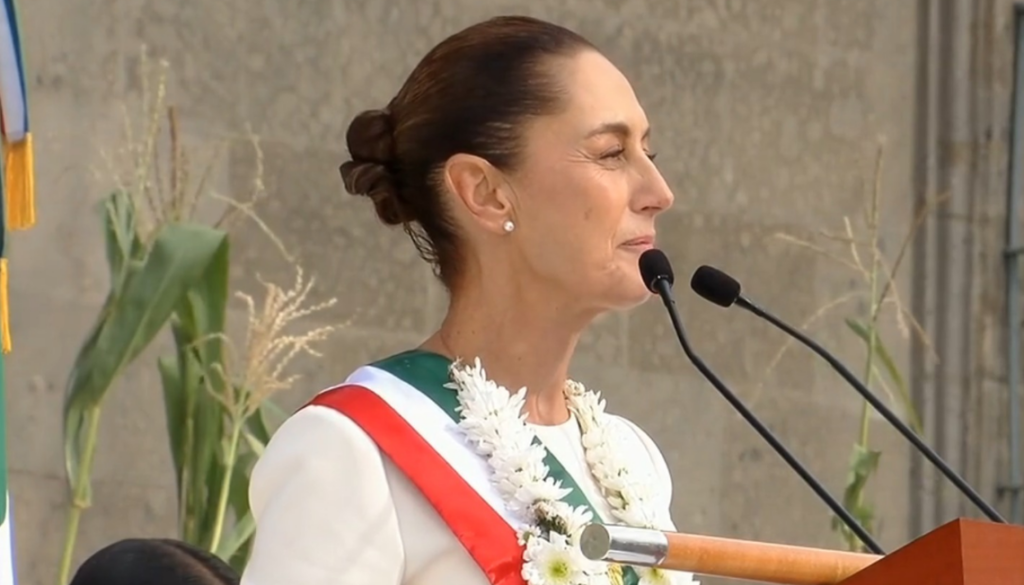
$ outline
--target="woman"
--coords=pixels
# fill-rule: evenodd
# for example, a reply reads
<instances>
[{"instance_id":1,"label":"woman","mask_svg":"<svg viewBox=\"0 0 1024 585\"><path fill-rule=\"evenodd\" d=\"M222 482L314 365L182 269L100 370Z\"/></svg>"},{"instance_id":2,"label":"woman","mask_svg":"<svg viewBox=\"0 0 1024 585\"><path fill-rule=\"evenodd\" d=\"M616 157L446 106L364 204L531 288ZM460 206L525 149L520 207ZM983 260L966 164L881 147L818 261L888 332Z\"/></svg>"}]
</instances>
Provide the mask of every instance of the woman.
<instances>
[{"instance_id":1,"label":"woman","mask_svg":"<svg viewBox=\"0 0 1024 585\"><path fill-rule=\"evenodd\" d=\"M626 78L584 38L559 26L524 17L501 17L471 27L443 41L424 58L386 109L363 112L352 123L346 136L351 159L340 167L347 191L370 198L382 223L403 226L450 293L450 307L441 327L419 347L359 369L341 386L322 393L279 428L252 475L251 503L258 525L253 554L242 580L244 585L302 584L447 585L664 582L691 583L691 576L589 562L573 547L580 528L591 520L670 529L671 482L663 457L647 435L626 420L605 414L596 396L566 377L581 332L601 313L633 307L649 298L636 266L641 253L654 245L654 218L673 204L672 194L653 163L647 120Z\"/></svg>"},{"instance_id":2,"label":"woman","mask_svg":"<svg viewBox=\"0 0 1024 585\"><path fill-rule=\"evenodd\" d=\"M149 539L133 538L116 542L96 552L82 564L69 585L236 585L240 579L229 566L218 558L206 551L183 542L167 539Z\"/></svg>"}]
</instances>

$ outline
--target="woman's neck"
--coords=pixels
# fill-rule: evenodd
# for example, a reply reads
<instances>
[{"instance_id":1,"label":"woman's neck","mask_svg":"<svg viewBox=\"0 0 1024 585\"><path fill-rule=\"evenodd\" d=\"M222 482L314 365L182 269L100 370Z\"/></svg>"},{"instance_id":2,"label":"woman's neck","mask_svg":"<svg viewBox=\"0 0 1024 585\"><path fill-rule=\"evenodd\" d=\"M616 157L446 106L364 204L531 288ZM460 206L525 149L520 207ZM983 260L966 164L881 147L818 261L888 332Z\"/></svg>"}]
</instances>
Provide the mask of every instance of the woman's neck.
<instances>
[{"instance_id":1,"label":"woman's neck","mask_svg":"<svg viewBox=\"0 0 1024 585\"><path fill-rule=\"evenodd\" d=\"M563 393L573 352L587 320L583 319L569 319L565 308L547 298L529 298L540 295L498 293L481 289L462 291L454 295L447 314L439 330L424 343L423 347L455 359L471 360L479 358L490 379L514 392L523 387L527 389L525 407L528 421L535 424L552 425L563 423L570 417Z\"/></svg>"}]
</instances>

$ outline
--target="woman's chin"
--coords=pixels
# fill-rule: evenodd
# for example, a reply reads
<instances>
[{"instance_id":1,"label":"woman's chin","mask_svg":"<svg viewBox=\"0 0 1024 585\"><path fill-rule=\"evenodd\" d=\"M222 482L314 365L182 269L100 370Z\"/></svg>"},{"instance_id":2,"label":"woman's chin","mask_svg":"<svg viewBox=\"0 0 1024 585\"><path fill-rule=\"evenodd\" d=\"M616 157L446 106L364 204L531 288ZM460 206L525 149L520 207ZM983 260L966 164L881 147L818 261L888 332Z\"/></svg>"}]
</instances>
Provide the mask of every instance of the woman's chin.
<instances>
[{"instance_id":1,"label":"woman's chin","mask_svg":"<svg viewBox=\"0 0 1024 585\"><path fill-rule=\"evenodd\" d=\"M619 311L632 309L648 301L653 295L647 288L640 283L635 286L620 286L614 291L614 295L609 295L614 299L610 301L611 309Z\"/></svg>"},{"instance_id":2,"label":"woman's chin","mask_svg":"<svg viewBox=\"0 0 1024 585\"><path fill-rule=\"evenodd\" d=\"M616 273L614 277L606 274L601 280L577 281L573 294L576 300L583 306L587 306L600 312L607 311L623 311L632 309L648 301L652 294L643 283L638 271L633 273L623 270Z\"/></svg>"}]
</instances>

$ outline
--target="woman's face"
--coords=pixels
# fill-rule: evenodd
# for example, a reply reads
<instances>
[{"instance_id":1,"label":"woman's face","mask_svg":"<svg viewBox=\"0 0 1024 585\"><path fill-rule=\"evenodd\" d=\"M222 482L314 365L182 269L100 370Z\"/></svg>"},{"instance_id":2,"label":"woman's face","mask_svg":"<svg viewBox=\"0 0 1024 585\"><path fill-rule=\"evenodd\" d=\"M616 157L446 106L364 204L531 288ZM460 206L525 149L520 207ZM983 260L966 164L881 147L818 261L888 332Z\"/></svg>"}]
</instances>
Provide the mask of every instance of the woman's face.
<instances>
[{"instance_id":1,"label":"woman's face","mask_svg":"<svg viewBox=\"0 0 1024 585\"><path fill-rule=\"evenodd\" d=\"M639 274L638 260L642 252L655 246L655 217L673 204L673 195L654 164L647 118L625 76L604 57L596 52L588 51L557 62L554 74L567 92L567 106L558 114L536 119L525 128L523 156L519 168L509 178L516 229L508 236L515 251L515 264L520 276L535 279L538 287L553 287L590 310L622 309L638 305L650 295Z\"/></svg>"}]
</instances>

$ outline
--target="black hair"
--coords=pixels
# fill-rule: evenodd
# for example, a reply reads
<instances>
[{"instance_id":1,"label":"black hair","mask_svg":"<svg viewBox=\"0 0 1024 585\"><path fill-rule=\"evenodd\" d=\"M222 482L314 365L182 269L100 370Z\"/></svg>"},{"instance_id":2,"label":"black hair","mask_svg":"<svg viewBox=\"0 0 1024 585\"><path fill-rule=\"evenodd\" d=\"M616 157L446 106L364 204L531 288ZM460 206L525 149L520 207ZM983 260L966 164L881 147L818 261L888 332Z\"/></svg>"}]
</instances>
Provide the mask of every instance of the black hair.
<instances>
[{"instance_id":1,"label":"black hair","mask_svg":"<svg viewBox=\"0 0 1024 585\"><path fill-rule=\"evenodd\" d=\"M88 558L80 567L69 585L238 585L240 578L229 565L209 552L184 542L170 539L146 538L132 538L118 541L101 549Z\"/></svg>"}]
</instances>

